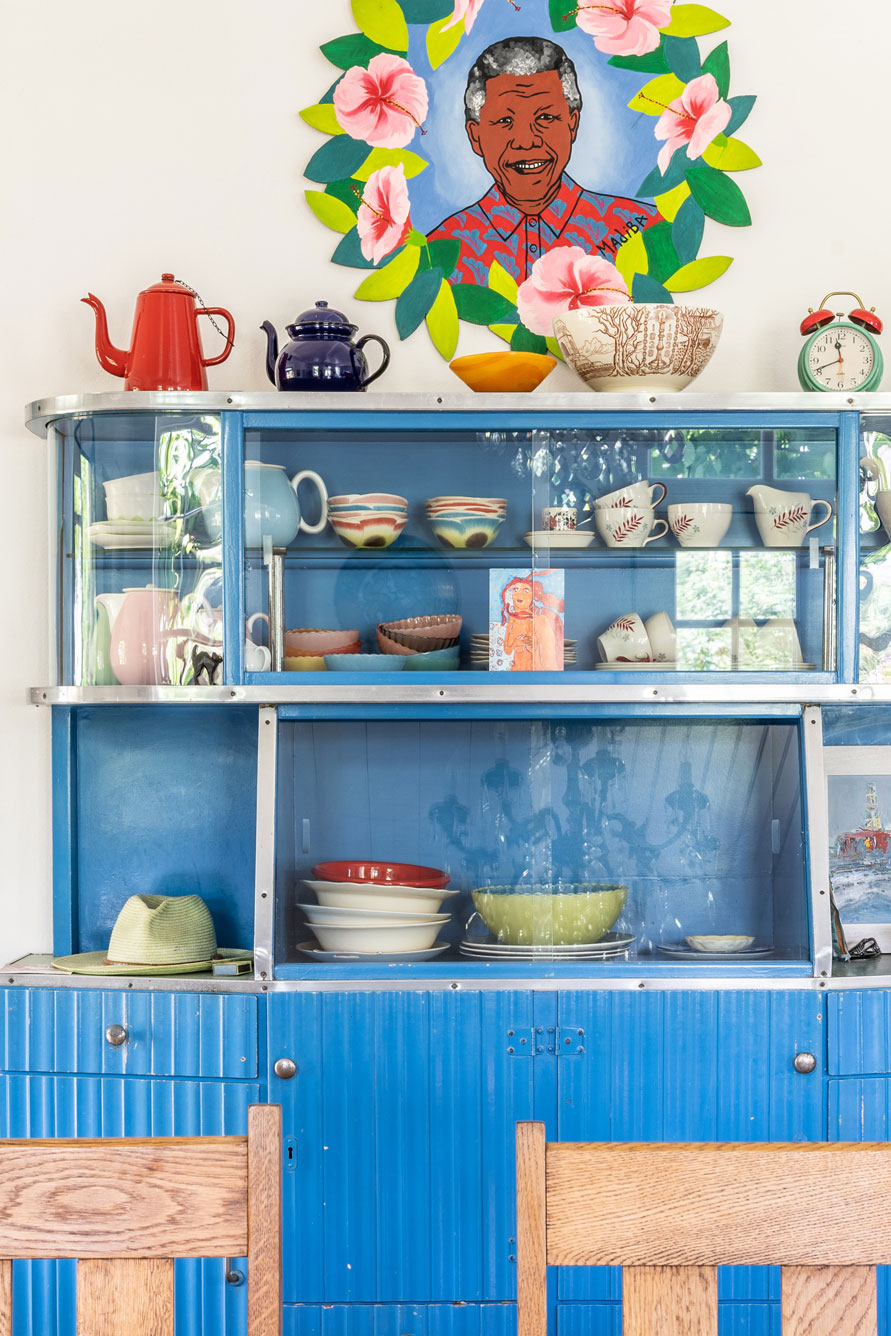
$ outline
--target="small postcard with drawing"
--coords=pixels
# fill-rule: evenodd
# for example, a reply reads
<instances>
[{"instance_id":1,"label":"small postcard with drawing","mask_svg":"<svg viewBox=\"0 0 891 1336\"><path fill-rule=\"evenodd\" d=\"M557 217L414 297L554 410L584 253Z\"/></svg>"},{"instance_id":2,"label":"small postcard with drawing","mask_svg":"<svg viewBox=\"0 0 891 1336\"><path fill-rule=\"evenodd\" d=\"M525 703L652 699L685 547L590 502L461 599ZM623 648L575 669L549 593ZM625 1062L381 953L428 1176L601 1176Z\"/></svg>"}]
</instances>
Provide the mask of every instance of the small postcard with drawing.
<instances>
[{"instance_id":1,"label":"small postcard with drawing","mask_svg":"<svg viewBox=\"0 0 891 1336\"><path fill-rule=\"evenodd\" d=\"M546 671L563 670L564 664L564 570L492 569L490 574L489 621L489 669L495 671Z\"/></svg>"}]
</instances>

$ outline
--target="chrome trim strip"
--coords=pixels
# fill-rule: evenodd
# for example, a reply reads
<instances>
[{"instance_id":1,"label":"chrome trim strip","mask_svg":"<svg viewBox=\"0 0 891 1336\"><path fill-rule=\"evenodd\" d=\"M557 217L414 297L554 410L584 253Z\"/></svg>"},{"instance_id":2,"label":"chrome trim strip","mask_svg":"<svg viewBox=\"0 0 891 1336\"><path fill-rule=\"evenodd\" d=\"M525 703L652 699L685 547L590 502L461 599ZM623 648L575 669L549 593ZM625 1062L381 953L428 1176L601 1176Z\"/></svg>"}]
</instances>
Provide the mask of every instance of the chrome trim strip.
<instances>
[{"instance_id":1,"label":"chrome trim strip","mask_svg":"<svg viewBox=\"0 0 891 1336\"><path fill-rule=\"evenodd\" d=\"M811 916L812 920L814 973L817 978L828 978L832 972L832 936L829 889L828 846L829 838L823 767L823 741L822 716L820 708L811 708L804 711L804 737L803 742L806 795L807 831L810 877Z\"/></svg>"},{"instance_id":2,"label":"chrome trim strip","mask_svg":"<svg viewBox=\"0 0 891 1336\"><path fill-rule=\"evenodd\" d=\"M259 711L257 758L257 797L255 871L254 958L255 974L262 980L273 977L273 967L275 903L275 832L276 810L277 744L278 737L277 714L275 708L264 708Z\"/></svg>"}]
</instances>

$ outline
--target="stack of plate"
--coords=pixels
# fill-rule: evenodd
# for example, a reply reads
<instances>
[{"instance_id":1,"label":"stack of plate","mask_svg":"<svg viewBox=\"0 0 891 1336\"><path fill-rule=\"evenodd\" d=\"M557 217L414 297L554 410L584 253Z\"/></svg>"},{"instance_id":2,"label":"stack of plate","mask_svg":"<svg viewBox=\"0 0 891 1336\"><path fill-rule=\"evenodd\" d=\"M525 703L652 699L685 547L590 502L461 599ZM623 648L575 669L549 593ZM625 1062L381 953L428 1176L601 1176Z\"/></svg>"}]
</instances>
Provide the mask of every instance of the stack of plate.
<instances>
[{"instance_id":1,"label":"stack of plate","mask_svg":"<svg viewBox=\"0 0 891 1336\"><path fill-rule=\"evenodd\" d=\"M471 663L473 667L482 668L488 667L489 661L489 633L473 633L471 637ZM564 640L564 664L568 666L577 664L577 640L573 639Z\"/></svg>"},{"instance_id":2,"label":"stack of plate","mask_svg":"<svg viewBox=\"0 0 891 1336\"><path fill-rule=\"evenodd\" d=\"M635 940L634 936L626 933L606 932L598 942L558 946L508 945L493 939L483 940L467 937L459 945L459 954L476 959L576 961L605 960L627 958L629 949Z\"/></svg>"},{"instance_id":3,"label":"stack of plate","mask_svg":"<svg viewBox=\"0 0 891 1336\"><path fill-rule=\"evenodd\" d=\"M89 535L93 544L108 550L128 550L172 547L177 541L179 521L152 520L148 521L96 521L89 526Z\"/></svg>"}]
</instances>

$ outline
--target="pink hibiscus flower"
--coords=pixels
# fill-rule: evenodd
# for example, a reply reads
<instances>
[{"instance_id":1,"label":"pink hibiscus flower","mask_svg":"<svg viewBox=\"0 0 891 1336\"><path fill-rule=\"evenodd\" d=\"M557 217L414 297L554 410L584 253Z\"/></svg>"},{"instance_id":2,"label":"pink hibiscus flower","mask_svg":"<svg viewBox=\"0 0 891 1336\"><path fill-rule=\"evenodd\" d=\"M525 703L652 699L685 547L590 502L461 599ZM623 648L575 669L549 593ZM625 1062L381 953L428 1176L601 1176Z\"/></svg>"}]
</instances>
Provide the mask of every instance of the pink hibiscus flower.
<instances>
[{"instance_id":1,"label":"pink hibiscus flower","mask_svg":"<svg viewBox=\"0 0 891 1336\"><path fill-rule=\"evenodd\" d=\"M424 81L414 73L410 64L399 56L381 53L370 60L367 70L360 66L354 66L347 71L334 90L333 99L338 122L349 135L374 147L385 148L401 148L409 144L417 129L421 128L428 111L428 94Z\"/></svg>"},{"instance_id":2,"label":"pink hibiscus flower","mask_svg":"<svg viewBox=\"0 0 891 1336\"><path fill-rule=\"evenodd\" d=\"M591 0L580 0L577 12L577 26L594 37L596 49L611 55L643 55L659 47L661 37L659 29L669 23L672 0L608 0L604 3L595 3Z\"/></svg>"},{"instance_id":3,"label":"pink hibiscus flower","mask_svg":"<svg viewBox=\"0 0 891 1336\"><path fill-rule=\"evenodd\" d=\"M630 301L630 294L622 276L613 264L599 256L590 254L578 246L560 246L546 253L534 265L530 276L519 288L517 299L518 313L523 324L534 333L549 337L553 332L553 319L560 313L582 307L624 303Z\"/></svg>"},{"instance_id":4,"label":"pink hibiscus flower","mask_svg":"<svg viewBox=\"0 0 891 1336\"><path fill-rule=\"evenodd\" d=\"M411 229L409 195L403 165L385 166L371 174L364 188L357 218L357 226L362 254L368 260L378 263L402 244Z\"/></svg>"},{"instance_id":5,"label":"pink hibiscus flower","mask_svg":"<svg viewBox=\"0 0 891 1336\"><path fill-rule=\"evenodd\" d=\"M716 81L712 74L703 74L688 83L679 97L672 101L660 117L655 128L655 138L667 141L660 151L657 160L660 171L665 172L674 153L680 146L687 145L687 156L692 159L699 157L717 135L723 132L732 114L730 105L720 97Z\"/></svg>"},{"instance_id":6,"label":"pink hibiscus flower","mask_svg":"<svg viewBox=\"0 0 891 1336\"><path fill-rule=\"evenodd\" d=\"M465 27L465 34L470 32L485 0L455 0L455 6L453 14L449 22L444 25L443 32L454 26L463 19ZM515 10L519 11L520 5L514 0L508 0Z\"/></svg>"}]
</instances>

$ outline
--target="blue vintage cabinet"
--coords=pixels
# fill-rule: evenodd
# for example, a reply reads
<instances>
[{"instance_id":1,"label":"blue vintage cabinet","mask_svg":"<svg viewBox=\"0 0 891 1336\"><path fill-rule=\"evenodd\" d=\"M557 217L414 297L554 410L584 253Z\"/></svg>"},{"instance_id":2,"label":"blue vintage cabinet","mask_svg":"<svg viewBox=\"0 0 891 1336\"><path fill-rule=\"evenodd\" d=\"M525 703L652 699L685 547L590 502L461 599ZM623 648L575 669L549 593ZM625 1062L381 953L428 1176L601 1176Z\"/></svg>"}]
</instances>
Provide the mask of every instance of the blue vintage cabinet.
<instances>
[{"instance_id":1,"label":"blue vintage cabinet","mask_svg":"<svg viewBox=\"0 0 891 1336\"><path fill-rule=\"evenodd\" d=\"M7 967L3 1135L238 1131L252 1099L277 1099L284 1109L285 1332L448 1336L513 1331L513 1123L541 1117L553 1138L790 1140L885 1134L891 980L882 963L833 960L825 866L824 748L891 740L891 572L880 524L883 473L891 459L891 400L828 396L447 398L374 396L347 406L324 396L97 395L31 405L31 429L49 436L60 519L56 674L33 698L53 707L55 952L104 948L121 901L133 891L197 891L210 903L221 943L255 948L250 979L69 980L34 956ZM316 861L357 854L436 864L460 892L440 957L421 963L324 962L307 953L302 884ZM627 882L623 928L636 939L624 958L579 962L482 959L460 954L477 885L578 880ZM408 498L408 524L393 548L351 552L330 531L259 543L245 524L245 461L288 476L312 468L334 493L390 490ZM730 504L727 538L711 549L682 548L670 535L637 549L560 548L535 537L543 507L565 501L590 520L594 498L643 478L661 481L672 501ZM464 618L459 672L305 672L286 651L288 626L355 626L368 652L379 621L437 610ZM578 648L563 672L488 673L466 636L488 629L491 570L563 571L566 635ZM454 492L505 497L508 516L492 547L455 551L441 547L426 522L424 498ZM244 1293L237 1261L184 1270L178 1329L241 1331ZM553 1275L552 1331L619 1333L618 1276L601 1270ZM632 608L645 618L665 609L677 627L675 665L598 664L597 636ZM751 510L753 487L828 500L837 516L796 547L765 546ZM721 1276L721 1332L768 1332L775 1324L779 1286L770 1269ZM65 1265L16 1272L32 1306L24 1330L72 1333L71 1270ZM748 933L774 947L769 957L714 963L665 953L695 923L699 931ZM149 652L125 665L110 632L123 613L129 651L148 627Z\"/></svg>"}]
</instances>

